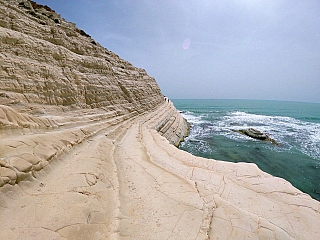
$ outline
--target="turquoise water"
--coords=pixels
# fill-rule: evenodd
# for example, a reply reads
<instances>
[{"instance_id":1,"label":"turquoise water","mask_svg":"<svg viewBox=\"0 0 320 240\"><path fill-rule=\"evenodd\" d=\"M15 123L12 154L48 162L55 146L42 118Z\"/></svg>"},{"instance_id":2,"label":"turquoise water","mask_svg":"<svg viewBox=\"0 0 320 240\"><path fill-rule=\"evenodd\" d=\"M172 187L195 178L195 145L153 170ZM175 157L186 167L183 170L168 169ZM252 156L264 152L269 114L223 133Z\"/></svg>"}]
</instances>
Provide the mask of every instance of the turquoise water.
<instances>
[{"instance_id":1,"label":"turquoise water","mask_svg":"<svg viewBox=\"0 0 320 240\"><path fill-rule=\"evenodd\" d=\"M197 156L232 162L248 162L257 164L260 169L271 174L288 180L291 184L312 197L320 201L320 103L308 103L273 101L247 100L172 100L177 109L181 111L183 115L191 125L190 136L181 144L180 148ZM267 134L278 142L279 146L266 142L256 140L232 131L231 129L241 129L250 127L257 129Z\"/></svg>"}]
</instances>

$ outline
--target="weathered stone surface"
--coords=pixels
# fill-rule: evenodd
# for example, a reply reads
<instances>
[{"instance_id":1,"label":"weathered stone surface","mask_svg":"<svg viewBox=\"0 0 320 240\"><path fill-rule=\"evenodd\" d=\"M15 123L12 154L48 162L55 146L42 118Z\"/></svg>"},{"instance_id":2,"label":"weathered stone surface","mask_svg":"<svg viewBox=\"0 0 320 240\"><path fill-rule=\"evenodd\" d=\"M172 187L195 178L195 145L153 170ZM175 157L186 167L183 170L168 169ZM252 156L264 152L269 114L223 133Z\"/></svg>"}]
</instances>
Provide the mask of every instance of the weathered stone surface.
<instances>
[{"instance_id":1,"label":"weathered stone surface","mask_svg":"<svg viewBox=\"0 0 320 240\"><path fill-rule=\"evenodd\" d=\"M29 172L32 168L32 164L23 159L19 157L11 157L9 161L10 165L11 165L19 171L22 172Z\"/></svg>"},{"instance_id":2,"label":"weathered stone surface","mask_svg":"<svg viewBox=\"0 0 320 240\"><path fill-rule=\"evenodd\" d=\"M0 166L2 166L2 167L6 166L7 162L6 164L6 161L0 160Z\"/></svg>"},{"instance_id":3,"label":"weathered stone surface","mask_svg":"<svg viewBox=\"0 0 320 240\"><path fill-rule=\"evenodd\" d=\"M247 129L239 129L241 130L232 129L232 131L237 132L239 133L250 137L256 139L263 141L268 141L276 145L278 145L280 144L273 139L271 138L266 134L261 132L260 131L253 128L249 128Z\"/></svg>"},{"instance_id":4,"label":"weathered stone surface","mask_svg":"<svg viewBox=\"0 0 320 240\"><path fill-rule=\"evenodd\" d=\"M62 18L50 8L25 0L0 0L0 208L0 239L248 239L320 239L320 204L285 181L262 172L255 164L222 162L193 156L175 147L188 132L188 124L168 99L163 97L155 80L142 69L137 68L101 46L86 33Z\"/></svg>"},{"instance_id":5,"label":"weathered stone surface","mask_svg":"<svg viewBox=\"0 0 320 240\"><path fill-rule=\"evenodd\" d=\"M1 64L0 73L1 78L0 87L0 100L10 103L35 103L55 105L61 105L65 107L103 107L118 108L123 111L133 108L141 112L164 101L159 88L154 79L146 74L145 70L133 67L130 63L121 59L115 54L105 49L101 45L92 45L92 39L76 28L74 24L68 23L62 19L59 25L43 14L47 10L39 8L36 12L41 10L41 21L46 21L46 25L39 25L39 19L31 15L22 7L17 6L15 1L2 1L1 10L4 19L12 28L0 28L0 42L2 47L0 57ZM22 14L17 17L17 11Z\"/></svg>"},{"instance_id":6,"label":"weathered stone surface","mask_svg":"<svg viewBox=\"0 0 320 240\"><path fill-rule=\"evenodd\" d=\"M22 154L20 157L33 165L36 165L40 163L41 161L41 159L32 154Z\"/></svg>"},{"instance_id":7,"label":"weathered stone surface","mask_svg":"<svg viewBox=\"0 0 320 240\"><path fill-rule=\"evenodd\" d=\"M14 184L17 178L17 175L15 171L9 168L5 167L0 167L0 176L4 179L8 179L8 181L6 180L3 180L6 182L7 181L7 183Z\"/></svg>"}]
</instances>

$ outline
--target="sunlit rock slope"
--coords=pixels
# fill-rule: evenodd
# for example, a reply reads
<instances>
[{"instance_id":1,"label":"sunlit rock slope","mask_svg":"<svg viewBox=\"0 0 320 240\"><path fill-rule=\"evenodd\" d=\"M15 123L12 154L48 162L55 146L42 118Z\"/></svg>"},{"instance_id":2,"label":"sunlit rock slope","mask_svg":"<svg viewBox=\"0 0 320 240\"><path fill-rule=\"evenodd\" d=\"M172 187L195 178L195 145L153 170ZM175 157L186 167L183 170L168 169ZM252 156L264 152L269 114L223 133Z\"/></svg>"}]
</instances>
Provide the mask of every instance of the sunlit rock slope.
<instances>
[{"instance_id":1,"label":"sunlit rock slope","mask_svg":"<svg viewBox=\"0 0 320 240\"><path fill-rule=\"evenodd\" d=\"M50 8L25 0L0 0L0 239L320 239L320 204L293 187L286 181L262 172L253 164L241 163L237 164L199 158L175 148L187 133L188 125L169 99L163 96L155 80L142 69L135 67L100 45L86 33L62 18Z\"/></svg>"}]
</instances>

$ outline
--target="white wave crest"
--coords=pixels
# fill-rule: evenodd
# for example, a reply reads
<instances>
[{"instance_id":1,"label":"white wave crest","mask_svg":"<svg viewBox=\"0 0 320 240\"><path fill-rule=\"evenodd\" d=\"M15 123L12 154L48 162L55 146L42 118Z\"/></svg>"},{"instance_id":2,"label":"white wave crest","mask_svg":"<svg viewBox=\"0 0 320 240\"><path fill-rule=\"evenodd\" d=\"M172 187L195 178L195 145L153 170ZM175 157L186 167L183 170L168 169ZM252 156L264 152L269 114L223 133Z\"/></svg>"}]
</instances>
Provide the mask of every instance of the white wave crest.
<instances>
[{"instance_id":1,"label":"white wave crest","mask_svg":"<svg viewBox=\"0 0 320 240\"><path fill-rule=\"evenodd\" d=\"M191 112L187 111L183 112L181 112L181 114L190 124L194 124L195 125L203 123L207 123L208 121L203 120L203 118L200 114L200 116L198 116Z\"/></svg>"},{"instance_id":2,"label":"white wave crest","mask_svg":"<svg viewBox=\"0 0 320 240\"><path fill-rule=\"evenodd\" d=\"M193 139L203 139L203 137L208 137L214 135L221 135L234 140L249 141L257 141L232 131L232 129L255 128L267 134L281 144L283 150L287 149L288 150L294 148L303 153L315 159L320 160L320 124L302 121L291 117L279 116L271 116L255 114L238 111L230 112L219 118L210 122L203 119L207 116L200 115L196 116L191 113L185 113L185 118L193 125L190 136Z\"/></svg>"}]
</instances>

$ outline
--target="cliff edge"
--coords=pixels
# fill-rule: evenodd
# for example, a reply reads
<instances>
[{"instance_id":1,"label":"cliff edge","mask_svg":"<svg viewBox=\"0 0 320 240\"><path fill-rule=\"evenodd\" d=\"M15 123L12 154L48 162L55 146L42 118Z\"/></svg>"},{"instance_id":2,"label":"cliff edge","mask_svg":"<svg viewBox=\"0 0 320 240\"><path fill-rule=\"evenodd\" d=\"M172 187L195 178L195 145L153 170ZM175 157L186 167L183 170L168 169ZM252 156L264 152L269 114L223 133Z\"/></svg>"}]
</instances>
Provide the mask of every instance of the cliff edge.
<instances>
[{"instance_id":1,"label":"cliff edge","mask_svg":"<svg viewBox=\"0 0 320 240\"><path fill-rule=\"evenodd\" d=\"M0 203L0 239L320 239L320 203L295 188L286 181L263 172L254 164L222 162L193 156L174 147L187 135L188 125L169 99L163 96L154 78L148 76L145 70L136 67L100 45L85 32L63 18L48 6L43 6L29 0L0 0Z\"/></svg>"}]
</instances>

